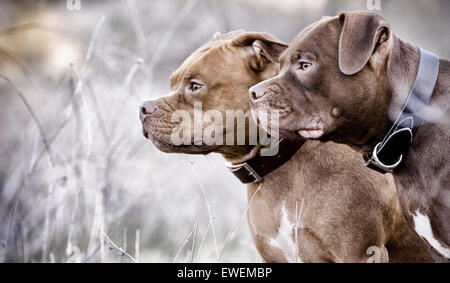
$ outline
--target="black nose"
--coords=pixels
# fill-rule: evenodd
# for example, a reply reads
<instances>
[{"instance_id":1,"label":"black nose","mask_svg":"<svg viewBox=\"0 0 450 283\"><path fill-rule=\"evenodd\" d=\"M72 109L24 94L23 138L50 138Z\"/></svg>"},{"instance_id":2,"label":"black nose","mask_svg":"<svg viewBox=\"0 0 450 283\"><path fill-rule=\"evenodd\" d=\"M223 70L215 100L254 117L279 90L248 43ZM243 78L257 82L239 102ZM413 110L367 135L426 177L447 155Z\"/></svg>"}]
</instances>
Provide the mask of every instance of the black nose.
<instances>
[{"instance_id":1,"label":"black nose","mask_svg":"<svg viewBox=\"0 0 450 283\"><path fill-rule=\"evenodd\" d=\"M263 97L266 94L267 90L264 86L260 85L255 85L249 89L250 99L252 100L256 100Z\"/></svg>"},{"instance_id":2,"label":"black nose","mask_svg":"<svg viewBox=\"0 0 450 283\"><path fill-rule=\"evenodd\" d=\"M141 114L145 115L150 114L151 114L156 111L157 107L155 103L149 100L142 102L141 107L140 105L140 110Z\"/></svg>"}]
</instances>

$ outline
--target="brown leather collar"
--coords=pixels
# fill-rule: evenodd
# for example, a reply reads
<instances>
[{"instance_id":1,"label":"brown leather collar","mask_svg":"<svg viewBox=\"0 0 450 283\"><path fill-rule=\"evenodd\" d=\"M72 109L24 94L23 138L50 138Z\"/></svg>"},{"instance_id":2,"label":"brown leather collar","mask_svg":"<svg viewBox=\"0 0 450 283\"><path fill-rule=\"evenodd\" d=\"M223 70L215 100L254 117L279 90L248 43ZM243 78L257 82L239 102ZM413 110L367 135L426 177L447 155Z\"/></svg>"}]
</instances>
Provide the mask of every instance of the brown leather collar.
<instances>
[{"instance_id":1,"label":"brown leather collar","mask_svg":"<svg viewBox=\"0 0 450 283\"><path fill-rule=\"evenodd\" d=\"M243 184L256 183L261 182L264 176L270 173L276 169L280 167L292 157L300 148L306 141L295 141L284 139L282 139L279 144L279 149L277 154L273 156L262 156L259 154L243 163L237 164L226 164L231 173L233 173Z\"/></svg>"}]
</instances>

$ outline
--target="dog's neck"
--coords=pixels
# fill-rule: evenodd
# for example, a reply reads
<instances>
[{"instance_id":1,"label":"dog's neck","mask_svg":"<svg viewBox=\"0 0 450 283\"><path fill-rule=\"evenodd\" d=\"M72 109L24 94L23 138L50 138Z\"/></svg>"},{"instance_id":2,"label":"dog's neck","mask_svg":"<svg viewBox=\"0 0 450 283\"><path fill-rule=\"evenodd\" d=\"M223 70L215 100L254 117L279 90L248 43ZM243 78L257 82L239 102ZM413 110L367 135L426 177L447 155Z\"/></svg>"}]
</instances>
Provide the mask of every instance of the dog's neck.
<instances>
[{"instance_id":1,"label":"dog's neck","mask_svg":"<svg viewBox=\"0 0 450 283\"><path fill-rule=\"evenodd\" d=\"M221 154L224 159L232 164L237 164L245 162L250 159L257 155L260 149L256 146L245 145L241 145L241 146L236 145L234 146L224 146L216 150L215 152Z\"/></svg>"},{"instance_id":2,"label":"dog's neck","mask_svg":"<svg viewBox=\"0 0 450 283\"><path fill-rule=\"evenodd\" d=\"M257 144L258 145L250 146L249 145L243 146L228 146L221 149L220 152L224 159L232 164L240 164L245 162L255 157L259 152L261 148L261 145Z\"/></svg>"},{"instance_id":3,"label":"dog's neck","mask_svg":"<svg viewBox=\"0 0 450 283\"><path fill-rule=\"evenodd\" d=\"M393 35L392 47L385 67L378 69L376 75L379 78L372 103L372 109L367 111L367 118L366 123L363 128L367 131L362 131L360 136L355 140L350 140L350 145L356 150L362 152L367 152L372 151L374 146L384 138L393 124L400 114L407 100L410 91L414 83L420 61L419 49L405 42ZM347 135L351 136L355 134L355 129L348 129L352 132L345 132L336 138L336 141L340 139L349 142Z\"/></svg>"},{"instance_id":4,"label":"dog's neck","mask_svg":"<svg viewBox=\"0 0 450 283\"><path fill-rule=\"evenodd\" d=\"M228 162L232 164L242 164L258 155L262 147L258 140L256 145L252 145L248 144L249 138L250 137L246 136L246 145L225 145L221 147L217 150L217 153L220 153L224 159ZM258 134L261 130L258 126Z\"/></svg>"},{"instance_id":5,"label":"dog's neck","mask_svg":"<svg viewBox=\"0 0 450 283\"><path fill-rule=\"evenodd\" d=\"M387 69L389 81L389 91L387 93L389 96L389 105L386 117L388 126L390 127L400 114L406 102L415 80L420 62L420 56L418 48L409 44L394 36L394 43L388 62ZM389 129L384 129L385 131Z\"/></svg>"},{"instance_id":6,"label":"dog's neck","mask_svg":"<svg viewBox=\"0 0 450 283\"><path fill-rule=\"evenodd\" d=\"M372 151L373 147L384 138L402 111L415 80L420 61L419 49L403 41L397 37L393 35L392 47L385 68L379 68L377 75L379 79L376 90L375 99L373 102L373 108L369 115L368 124L364 127L371 130L368 132L364 132L364 137L359 145L355 144L353 147L359 151L364 152Z\"/></svg>"}]
</instances>

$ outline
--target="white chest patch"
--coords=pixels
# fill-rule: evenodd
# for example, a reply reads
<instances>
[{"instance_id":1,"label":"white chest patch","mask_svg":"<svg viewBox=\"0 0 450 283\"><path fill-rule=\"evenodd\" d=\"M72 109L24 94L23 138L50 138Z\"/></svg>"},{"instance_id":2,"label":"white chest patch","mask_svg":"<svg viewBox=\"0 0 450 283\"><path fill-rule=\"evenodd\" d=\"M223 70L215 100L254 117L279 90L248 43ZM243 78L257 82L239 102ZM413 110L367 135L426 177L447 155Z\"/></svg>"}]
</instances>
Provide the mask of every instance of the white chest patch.
<instances>
[{"instance_id":1,"label":"white chest patch","mask_svg":"<svg viewBox=\"0 0 450 283\"><path fill-rule=\"evenodd\" d=\"M285 202L283 202L281 210L281 214L280 225L278 229L278 233L276 237L269 239L269 244L274 247L280 249L283 253L286 261L293 263L302 261L297 257L297 253L296 244L294 240L294 233L295 223L290 221L288 213Z\"/></svg>"},{"instance_id":2,"label":"white chest patch","mask_svg":"<svg viewBox=\"0 0 450 283\"><path fill-rule=\"evenodd\" d=\"M417 210L413 218L414 224L414 228L418 235L425 239L428 243L430 245L440 254L444 257L450 258L450 249L443 246L434 236L429 218L425 215L421 213Z\"/></svg>"}]
</instances>

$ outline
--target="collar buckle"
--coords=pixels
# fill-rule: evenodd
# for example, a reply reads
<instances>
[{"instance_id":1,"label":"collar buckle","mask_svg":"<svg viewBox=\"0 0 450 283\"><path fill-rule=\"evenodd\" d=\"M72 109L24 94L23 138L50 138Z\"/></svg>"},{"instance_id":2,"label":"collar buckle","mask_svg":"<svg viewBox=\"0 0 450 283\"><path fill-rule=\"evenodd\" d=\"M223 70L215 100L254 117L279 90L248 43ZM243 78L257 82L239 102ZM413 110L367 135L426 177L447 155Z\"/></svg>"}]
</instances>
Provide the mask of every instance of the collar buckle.
<instances>
[{"instance_id":1,"label":"collar buckle","mask_svg":"<svg viewBox=\"0 0 450 283\"><path fill-rule=\"evenodd\" d=\"M400 157L397 162L392 165L388 165L383 163L378 157L379 147L380 147L382 143L380 141L375 147L372 153L364 156L365 162L365 166L372 169L384 174L387 173L392 173L394 169L398 167L401 163L403 159L403 153Z\"/></svg>"},{"instance_id":2,"label":"collar buckle","mask_svg":"<svg viewBox=\"0 0 450 283\"><path fill-rule=\"evenodd\" d=\"M233 173L242 169L245 169L247 172L246 176L250 176L255 180L251 182L249 183L258 183L262 181L264 179L246 162L238 164L233 164L229 162L225 162L225 166Z\"/></svg>"},{"instance_id":3,"label":"collar buckle","mask_svg":"<svg viewBox=\"0 0 450 283\"><path fill-rule=\"evenodd\" d=\"M278 152L274 155L265 156L265 155L258 154L242 163L237 164L233 164L230 162L225 162L225 166L228 167L229 171L239 179L243 184L258 183L263 181L263 177L269 174L284 164L301 148L305 141L304 140L298 141L283 139L279 141L278 148Z\"/></svg>"}]
</instances>

